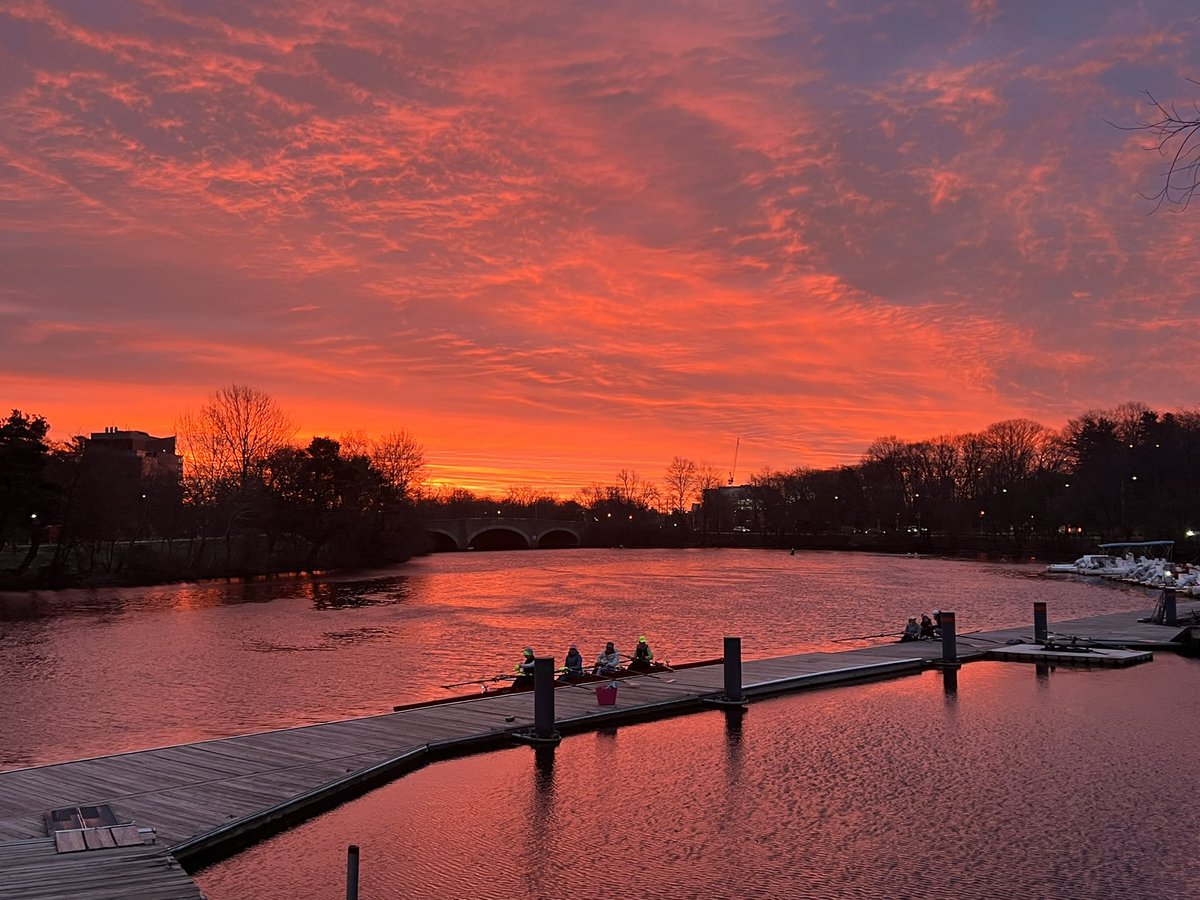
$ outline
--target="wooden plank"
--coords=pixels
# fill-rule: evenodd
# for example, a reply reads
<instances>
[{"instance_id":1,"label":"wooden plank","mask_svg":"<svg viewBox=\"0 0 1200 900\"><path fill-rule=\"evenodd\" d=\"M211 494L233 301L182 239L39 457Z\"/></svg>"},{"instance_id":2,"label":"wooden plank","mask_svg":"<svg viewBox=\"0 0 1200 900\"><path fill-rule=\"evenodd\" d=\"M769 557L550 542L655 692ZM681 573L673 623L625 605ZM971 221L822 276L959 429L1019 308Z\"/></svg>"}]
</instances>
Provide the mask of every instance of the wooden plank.
<instances>
[{"instance_id":1,"label":"wooden plank","mask_svg":"<svg viewBox=\"0 0 1200 900\"><path fill-rule=\"evenodd\" d=\"M66 853L82 851L87 849L87 845L83 832L78 830L72 830L68 831L60 831L55 833L54 838L57 852L62 853Z\"/></svg>"},{"instance_id":2,"label":"wooden plank","mask_svg":"<svg viewBox=\"0 0 1200 900\"><path fill-rule=\"evenodd\" d=\"M111 827L110 831L117 846L130 846L139 845L144 843L142 836L137 825L120 825Z\"/></svg>"}]
</instances>

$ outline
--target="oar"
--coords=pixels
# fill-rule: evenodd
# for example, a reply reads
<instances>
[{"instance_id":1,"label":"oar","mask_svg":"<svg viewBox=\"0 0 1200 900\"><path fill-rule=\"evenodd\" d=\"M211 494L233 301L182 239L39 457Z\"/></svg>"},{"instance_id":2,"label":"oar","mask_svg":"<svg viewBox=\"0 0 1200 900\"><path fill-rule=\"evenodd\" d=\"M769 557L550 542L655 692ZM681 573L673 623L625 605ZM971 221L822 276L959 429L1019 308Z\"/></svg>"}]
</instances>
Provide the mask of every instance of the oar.
<instances>
[{"instance_id":1,"label":"oar","mask_svg":"<svg viewBox=\"0 0 1200 900\"><path fill-rule=\"evenodd\" d=\"M980 636L978 632L964 632L966 633L957 634L956 637L961 638L969 638L973 640L980 640L996 644L1002 644L1004 642Z\"/></svg>"},{"instance_id":2,"label":"oar","mask_svg":"<svg viewBox=\"0 0 1200 900\"><path fill-rule=\"evenodd\" d=\"M847 637L832 639L835 642L841 642L857 640L866 640L875 638L886 637L901 636L905 632L902 631L898 632L893 632L874 634L862 636Z\"/></svg>"},{"instance_id":3,"label":"oar","mask_svg":"<svg viewBox=\"0 0 1200 900\"><path fill-rule=\"evenodd\" d=\"M448 689L461 686L476 684L482 685L507 679L512 679L517 676L509 674L500 674L487 678L469 680L456 683L441 685L442 689Z\"/></svg>"},{"instance_id":4,"label":"oar","mask_svg":"<svg viewBox=\"0 0 1200 900\"><path fill-rule=\"evenodd\" d=\"M658 666L668 671L674 671L670 667L668 662L650 660L648 661L650 665ZM623 654L620 654L623 659L631 662L636 661L637 658Z\"/></svg>"},{"instance_id":5,"label":"oar","mask_svg":"<svg viewBox=\"0 0 1200 900\"><path fill-rule=\"evenodd\" d=\"M674 683L677 679L667 679L655 674L652 672L640 672L635 670L631 670L627 668L626 672L632 672L634 676L644 676L653 677L666 683ZM674 672L674 670L664 663L659 663L665 671ZM624 656L624 658L630 661L634 661L633 657ZM653 662L651 665L655 665Z\"/></svg>"}]
</instances>

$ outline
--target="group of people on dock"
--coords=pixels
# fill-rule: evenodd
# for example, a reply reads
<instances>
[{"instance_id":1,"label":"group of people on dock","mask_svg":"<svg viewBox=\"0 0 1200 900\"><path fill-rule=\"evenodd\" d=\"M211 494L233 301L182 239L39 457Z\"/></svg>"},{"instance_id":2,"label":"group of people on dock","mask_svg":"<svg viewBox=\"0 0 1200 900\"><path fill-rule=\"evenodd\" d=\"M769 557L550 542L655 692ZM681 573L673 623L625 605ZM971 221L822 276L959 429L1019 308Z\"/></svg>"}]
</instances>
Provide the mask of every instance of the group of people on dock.
<instances>
[{"instance_id":1,"label":"group of people on dock","mask_svg":"<svg viewBox=\"0 0 1200 900\"><path fill-rule=\"evenodd\" d=\"M921 614L919 622L917 616L910 616L901 634L901 642L920 640L932 640L941 638L941 611L935 608L931 614Z\"/></svg>"},{"instance_id":2,"label":"group of people on dock","mask_svg":"<svg viewBox=\"0 0 1200 900\"><path fill-rule=\"evenodd\" d=\"M608 641L591 668L590 674L607 676L617 674L623 671L647 672L655 668L654 655L646 638L643 634L638 639L634 655L630 657L620 654L613 641ZM584 659L576 643L571 643L564 658L564 665L558 671L560 680L569 680L586 676ZM530 646L523 649L523 659L513 668L517 683L532 683L534 668L534 651Z\"/></svg>"}]
</instances>

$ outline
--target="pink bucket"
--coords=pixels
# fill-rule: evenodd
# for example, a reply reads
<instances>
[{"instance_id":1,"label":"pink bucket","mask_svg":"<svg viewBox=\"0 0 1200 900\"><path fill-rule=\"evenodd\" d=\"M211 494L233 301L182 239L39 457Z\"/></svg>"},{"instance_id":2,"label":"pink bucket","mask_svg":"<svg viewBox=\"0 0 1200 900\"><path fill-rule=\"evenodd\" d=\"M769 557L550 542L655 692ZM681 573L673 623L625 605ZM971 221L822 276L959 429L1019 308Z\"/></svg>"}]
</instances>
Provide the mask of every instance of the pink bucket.
<instances>
[{"instance_id":1,"label":"pink bucket","mask_svg":"<svg viewBox=\"0 0 1200 900\"><path fill-rule=\"evenodd\" d=\"M598 704L602 706L610 706L615 705L617 694L617 685L608 685L600 686L595 689Z\"/></svg>"}]
</instances>

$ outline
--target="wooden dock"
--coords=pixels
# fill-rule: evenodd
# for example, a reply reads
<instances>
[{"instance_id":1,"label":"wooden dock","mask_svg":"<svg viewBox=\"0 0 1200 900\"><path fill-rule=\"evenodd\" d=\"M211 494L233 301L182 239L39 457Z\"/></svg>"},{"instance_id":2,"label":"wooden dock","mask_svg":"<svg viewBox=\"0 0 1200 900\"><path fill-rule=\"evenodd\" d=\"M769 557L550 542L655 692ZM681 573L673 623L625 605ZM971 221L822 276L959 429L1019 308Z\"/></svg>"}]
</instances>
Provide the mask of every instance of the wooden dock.
<instances>
[{"instance_id":1,"label":"wooden dock","mask_svg":"<svg viewBox=\"0 0 1200 900\"><path fill-rule=\"evenodd\" d=\"M218 859L251 842L433 760L506 745L534 724L533 692L489 696L347 720L29 768L0 773L0 898L127 896L106 892L118 872L140 872L148 887L136 896L151 898L197 898L200 892L179 868ZM723 666L718 664L621 679L615 706L598 706L594 683L555 689L555 727L563 734L702 709L723 690ZM790 691L920 672L943 653L939 640L875 645L833 653L809 653L744 662L742 684L749 699ZM141 827L151 844L58 854L46 830L46 813L54 808L107 803L120 821ZM1137 623L1138 612L1054 624L1054 633L1138 649L1169 645L1188 629ZM983 659L1010 640L1033 640L1030 628L958 636L958 660ZM1192 613L1181 603L1180 617Z\"/></svg>"}]
</instances>

